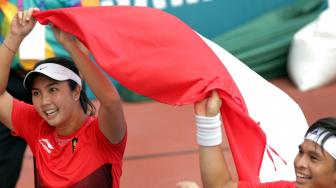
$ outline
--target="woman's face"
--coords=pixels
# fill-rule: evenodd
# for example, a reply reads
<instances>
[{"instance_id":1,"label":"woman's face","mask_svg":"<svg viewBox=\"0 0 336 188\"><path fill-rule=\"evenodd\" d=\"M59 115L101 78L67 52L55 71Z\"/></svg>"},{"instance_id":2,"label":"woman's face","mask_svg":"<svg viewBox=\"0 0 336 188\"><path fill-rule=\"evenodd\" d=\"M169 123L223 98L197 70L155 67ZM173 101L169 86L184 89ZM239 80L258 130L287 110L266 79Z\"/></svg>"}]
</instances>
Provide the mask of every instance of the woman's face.
<instances>
[{"instance_id":1,"label":"woman's face","mask_svg":"<svg viewBox=\"0 0 336 188\"><path fill-rule=\"evenodd\" d=\"M48 77L41 75L37 75L33 82L32 89L32 98L33 104L35 108L39 114L49 125L57 127L64 126L68 124L71 120L73 114L79 112L73 112L76 111L74 107L79 103L78 99L80 94L77 90L71 91L67 81L56 81Z\"/></svg>"},{"instance_id":2,"label":"woman's face","mask_svg":"<svg viewBox=\"0 0 336 188\"><path fill-rule=\"evenodd\" d=\"M323 152L321 146L310 140L305 140L299 147L299 152L296 157L294 163L295 170L296 174L296 188L332 188L336 187L336 178L335 159L326 151Z\"/></svg>"}]
</instances>

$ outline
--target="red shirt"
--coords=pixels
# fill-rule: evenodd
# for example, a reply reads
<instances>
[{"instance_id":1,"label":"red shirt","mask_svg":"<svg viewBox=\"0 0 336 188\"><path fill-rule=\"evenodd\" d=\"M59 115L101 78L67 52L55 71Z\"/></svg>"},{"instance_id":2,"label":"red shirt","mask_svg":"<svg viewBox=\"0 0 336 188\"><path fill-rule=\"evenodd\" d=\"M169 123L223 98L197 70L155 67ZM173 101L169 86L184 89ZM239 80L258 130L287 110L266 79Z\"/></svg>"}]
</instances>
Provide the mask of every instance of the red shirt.
<instances>
[{"instance_id":1,"label":"red shirt","mask_svg":"<svg viewBox=\"0 0 336 188\"><path fill-rule=\"evenodd\" d=\"M277 181L275 182L262 183L258 183L240 182L238 184L238 188L295 188L295 182L283 181Z\"/></svg>"},{"instance_id":2,"label":"red shirt","mask_svg":"<svg viewBox=\"0 0 336 188\"><path fill-rule=\"evenodd\" d=\"M36 111L33 106L24 103L14 99L13 104L12 118L14 134L24 138L27 142L34 156L35 174L35 187L108 187L119 188L119 180L122 173L122 161L127 139L127 133L119 144L111 144L99 129L98 117L88 117L79 130L69 136L64 137L57 135L55 128L47 124L39 115Z\"/></svg>"}]
</instances>

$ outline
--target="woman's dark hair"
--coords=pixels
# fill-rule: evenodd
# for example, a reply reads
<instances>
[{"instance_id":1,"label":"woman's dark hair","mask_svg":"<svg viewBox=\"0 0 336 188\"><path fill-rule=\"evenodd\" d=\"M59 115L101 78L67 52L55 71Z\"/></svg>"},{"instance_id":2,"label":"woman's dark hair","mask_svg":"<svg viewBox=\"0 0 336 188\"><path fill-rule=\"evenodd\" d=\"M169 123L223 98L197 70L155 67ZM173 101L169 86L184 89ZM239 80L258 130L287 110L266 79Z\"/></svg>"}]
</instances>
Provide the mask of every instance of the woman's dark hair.
<instances>
[{"instance_id":1,"label":"woman's dark hair","mask_svg":"<svg viewBox=\"0 0 336 188\"><path fill-rule=\"evenodd\" d=\"M42 64L49 63L53 63L58 64L67 68L71 70L79 76L79 71L77 67L73 61L71 59L63 57L51 57L53 58L48 58L44 60L40 61L36 64L34 68ZM79 98L81 106L84 112L85 113L91 116L95 114L96 110L95 106L93 104L88 98L85 92L85 83L83 79L82 82L82 88L80 94L80 98ZM71 80L67 80L69 84L70 89L73 91L76 87L78 85L75 81Z\"/></svg>"},{"instance_id":2,"label":"woman's dark hair","mask_svg":"<svg viewBox=\"0 0 336 188\"><path fill-rule=\"evenodd\" d=\"M319 133L318 138L322 135L326 133L326 136L322 139L321 144L322 148L327 140L331 137L336 137L336 118L332 117L328 117L320 119L311 125L307 131L305 135L306 136L310 133L312 132L318 128L324 128L322 129L324 130ZM336 171L336 161L334 166L335 168Z\"/></svg>"}]
</instances>

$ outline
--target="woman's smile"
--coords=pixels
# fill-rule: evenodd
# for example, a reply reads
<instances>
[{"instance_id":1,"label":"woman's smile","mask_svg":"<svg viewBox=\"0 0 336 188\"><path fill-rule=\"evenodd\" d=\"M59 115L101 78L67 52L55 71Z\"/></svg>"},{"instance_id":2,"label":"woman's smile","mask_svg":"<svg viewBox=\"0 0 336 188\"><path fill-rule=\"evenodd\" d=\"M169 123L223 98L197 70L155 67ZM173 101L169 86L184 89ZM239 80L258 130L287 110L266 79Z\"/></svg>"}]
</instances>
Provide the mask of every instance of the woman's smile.
<instances>
[{"instance_id":1,"label":"woman's smile","mask_svg":"<svg viewBox=\"0 0 336 188\"><path fill-rule=\"evenodd\" d=\"M52 119L52 118L56 117L57 113L59 110L55 108L56 109L51 109L44 111L44 113L48 119Z\"/></svg>"}]
</instances>

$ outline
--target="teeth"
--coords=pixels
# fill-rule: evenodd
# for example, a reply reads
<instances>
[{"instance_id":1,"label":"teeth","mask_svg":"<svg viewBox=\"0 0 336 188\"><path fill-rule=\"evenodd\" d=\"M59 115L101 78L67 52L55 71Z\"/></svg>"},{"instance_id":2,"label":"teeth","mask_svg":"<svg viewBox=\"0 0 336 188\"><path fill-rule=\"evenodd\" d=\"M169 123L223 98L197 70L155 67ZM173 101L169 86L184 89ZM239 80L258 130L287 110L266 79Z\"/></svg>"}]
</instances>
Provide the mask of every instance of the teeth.
<instances>
[{"instance_id":1,"label":"teeth","mask_svg":"<svg viewBox=\"0 0 336 188\"><path fill-rule=\"evenodd\" d=\"M296 177L299 178L305 179L309 179L309 177L305 175L301 174L297 174Z\"/></svg>"},{"instance_id":2,"label":"teeth","mask_svg":"<svg viewBox=\"0 0 336 188\"><path fill-rule=\"evenodd\" d=\"M53 110L49 110L45 111L46 116L47 115L50 115L56 112L58 110L55 109Z\"/></svg>"}]
</instances>

